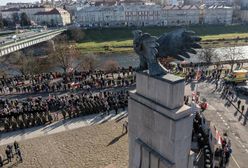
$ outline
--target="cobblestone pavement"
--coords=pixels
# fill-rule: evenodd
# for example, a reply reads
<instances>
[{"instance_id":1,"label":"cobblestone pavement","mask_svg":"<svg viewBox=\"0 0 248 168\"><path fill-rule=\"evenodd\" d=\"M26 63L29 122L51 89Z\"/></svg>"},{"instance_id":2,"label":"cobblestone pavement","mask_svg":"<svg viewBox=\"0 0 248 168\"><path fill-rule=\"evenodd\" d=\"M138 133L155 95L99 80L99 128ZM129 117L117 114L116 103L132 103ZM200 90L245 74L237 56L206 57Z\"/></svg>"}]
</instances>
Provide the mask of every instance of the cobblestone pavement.
<instances>
[{"instance_id":1,"label":"cobblestone pavement","mask_svg":"<svg viewBox=\"0 0 248 168\"><path fill-rule=\"evenodd\" d=\"M25 140L20 142L21 150L23 154L23 163L18 163L14 160L12 163L4 165L5 167L36 168L105 168L126 168L128 165L128 138L127 134L122 134L122 126L124 119L120 120L122 121L116 120L107 122L102 124L84 127L51 135ZM4 146L0 146L0 152L3 156L6 145L2 145Z\"/></svg>"}]
</instances>

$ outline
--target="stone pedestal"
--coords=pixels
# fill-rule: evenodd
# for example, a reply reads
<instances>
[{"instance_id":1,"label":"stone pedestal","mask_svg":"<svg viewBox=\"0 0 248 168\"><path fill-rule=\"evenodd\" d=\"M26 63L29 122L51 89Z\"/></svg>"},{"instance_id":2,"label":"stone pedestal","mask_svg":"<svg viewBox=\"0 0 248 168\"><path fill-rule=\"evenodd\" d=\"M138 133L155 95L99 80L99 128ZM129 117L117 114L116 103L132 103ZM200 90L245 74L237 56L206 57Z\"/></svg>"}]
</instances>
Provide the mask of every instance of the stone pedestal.
<instances>
[{"instance_id":1,"label":"stone pedestal","mask_svg":"<svg viewBox=\"0 0 248 168\"><path fill-rule=\"evenodd\" d=\"M128 106L129 138L129 168L166 168L170 167L177 168L187 168L189 164L189 159L191 143L193 116L190 107L183 104L184 90L184 81L182 78L169 74L159 77L151 77L146 72L138 73L136 80L137 86L136 90L130 92L130 97Z\"/></svg>"}]
</instances>

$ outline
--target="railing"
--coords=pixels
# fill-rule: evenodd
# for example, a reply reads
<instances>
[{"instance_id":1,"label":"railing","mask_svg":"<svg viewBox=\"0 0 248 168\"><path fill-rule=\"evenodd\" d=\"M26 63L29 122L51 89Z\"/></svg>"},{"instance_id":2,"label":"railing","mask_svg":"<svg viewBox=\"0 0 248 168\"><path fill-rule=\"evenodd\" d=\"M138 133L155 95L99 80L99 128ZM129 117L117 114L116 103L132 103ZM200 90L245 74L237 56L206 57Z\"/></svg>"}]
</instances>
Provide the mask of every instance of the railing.
<instances>
[{"instance_id":1,"label":"railing","mask_svg":"<svg viewBox=\"0 0 248 168\"><path fill-rule=\"evenodd\" d=\"M218 65L228 64L243 63L248 63L248 59L240 59L238 60L225 60L217 62L208 63L204 62L190 63L182 64L182 67L186 68L189 67L194 67L203 66Z\"/></svg>"},{"instance_id":2,"label":"railing","mask_svg":"<svg viewBox=\"0 0 248 168\"><path fill-rule=\"evenodd\" d=\"M22 40L19 41L19 40L15 42L8 44L7 44L0 46L1 51L3 49L9 48L7 47L12 47L13 45L17 45L27 42L33 41L37 39L39 39L45 37L49 35L57 34L62 32L66 30L67 29L61 29L59 30L55 30L57 31L52 30L48 32L42 33L37 34L33 36L30 36L29 38Z\"/></svg>"}]
</instances>

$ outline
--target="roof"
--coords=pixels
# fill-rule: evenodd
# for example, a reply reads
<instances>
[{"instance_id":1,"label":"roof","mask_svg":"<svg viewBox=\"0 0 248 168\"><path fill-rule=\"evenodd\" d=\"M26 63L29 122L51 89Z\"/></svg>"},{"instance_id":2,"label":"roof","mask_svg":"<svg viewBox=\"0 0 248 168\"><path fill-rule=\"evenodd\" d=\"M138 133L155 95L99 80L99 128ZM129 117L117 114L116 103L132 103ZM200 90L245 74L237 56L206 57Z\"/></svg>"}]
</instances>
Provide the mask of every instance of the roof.
<instances>
[{"instance_id":1,"label":"roof","mask_svg":"<svg viewBox=\"0 0 248 168\"><path fill-rule=\"evenodd\" d=\"M60 8L53 8L52 10L43 12L38 12L34 15L59 15L66 12L67 13L69 13L65 10Z\"/></svg>"},{"instance_id":2,"label":"roof","mask_svg":"<svg viewBox=\"0 0 248 168\"><path fill-rule=\"evenodd\" d=\"M187 10L198 9L200 8L196 5L185 5L181 6L175 5L171 5L173 6L165 6L164 9L167 10Z\"/></svg>"},{"instance_id":3,"label":"roof","mask_svg":"<svg viewBox=\"0 0 248 168\"><path fill-rule=\"evenodd\" d=\"M213 5L206 8L211 9L231 9L233 8L228 6L222 5Z\"/></svg>"},{"instance_id":4,"label":"roof","mask_svg":"<svg viewBox=\"0 0 248 168\"><path fill-rule=\"evenodd\" d=\"M143 5L145 4L141 5L137 4L138 5L132 4L123 4L123 5L125 9L125 10L130 11L143 11L156 10L160 10L161 8L161 6L159 5Z\"/></svg>"},{"instance_id":5,"label":"roof","mask_svg":"<svg viewBox=\"0 0 248 168\"><path fill-rule=\"evenodd\" d=\"M124 9L122 5L118 5L114 6L113 5L111 6L91 6L83 8L78 11L79 13L82 12L93 12L108 11L118 11L116 12L121 11L125 10Z\"/></svg>"},{"instance_id":6,"label":"roof","mask_svg":"<svg viewBox=\"0 0 248 168\"><path fill-rule=\"evenodd\" d=\"M30 5L32 6L22 7L20 8L23 9L27 9L40 8L47 8L47 6L41 5Z\"/></svg>"},{"instance_id":7,"label":"roof","mask_svg":"<svg viewBox=\"0 0 248 168\"><path fill-rule=\"evenodd\" d=\"M11 12L12 10L12 12L21 10L18 8L10 8L8 9L2 10L2 12Z\"/></svg>"}]
</instances>

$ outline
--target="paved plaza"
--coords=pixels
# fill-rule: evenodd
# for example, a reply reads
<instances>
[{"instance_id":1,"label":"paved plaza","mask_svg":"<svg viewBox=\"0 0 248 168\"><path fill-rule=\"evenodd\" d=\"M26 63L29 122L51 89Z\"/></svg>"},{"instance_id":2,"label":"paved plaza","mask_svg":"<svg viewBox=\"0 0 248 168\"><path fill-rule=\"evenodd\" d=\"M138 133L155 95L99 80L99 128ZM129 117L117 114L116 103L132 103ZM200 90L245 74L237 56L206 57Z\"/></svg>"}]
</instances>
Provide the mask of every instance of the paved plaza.
<instances>
[{"instance_id":1,"label":"paved plaza","mask_svg":"<svg viewBox=\"0 0 248 168\"><path fill-rule=\"evenodd\" d=\"M100 114L91 115L77 118L64 120L61 120L45 126L36 127L15 131L14 132L2 133L0 135L0 146L12 143L16 140L16 141L20 141L28 139L35 138L42 136L49 135L65 131L67 131L82 127L99 124L103 123L107 121L122 119L127 117L127 111L123 111L116 115L113 113L107 116Z\"/></svg>"},{"instance_id":2,"label":"paved plaza","mask_svg":"<svg viewBox=\"0 0 248 168\"><path fill-rule=\"evenodd\" d=\"M116 116L112 115L100 119L100 116L93 116L85 118L74 119L63 124L58 122L43 128L36 128L36 130L25 130L23 134L19 134L16 132L4 134L4 138L1 141L0 153L4 154L5 147L7 142L11 142L15 139L20 141L20 146L23 153L23 163L14 162L5 166L10 166L24 168L36 168L34 167L46 168L50 167L55 168L70 168L68 167L79 168L126 168L128 163L128 145L127 134L122 134L122 125L127 116L126 112L123 112ZM27 140L20 140L25 139Z\"/></svg>"}]
</instances>

